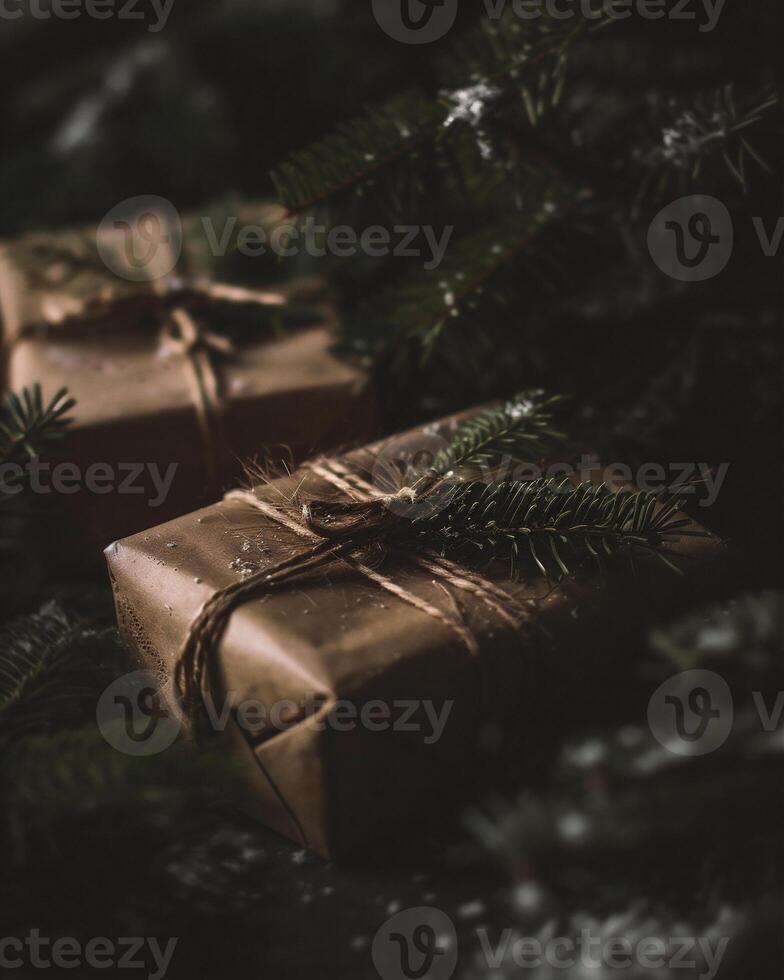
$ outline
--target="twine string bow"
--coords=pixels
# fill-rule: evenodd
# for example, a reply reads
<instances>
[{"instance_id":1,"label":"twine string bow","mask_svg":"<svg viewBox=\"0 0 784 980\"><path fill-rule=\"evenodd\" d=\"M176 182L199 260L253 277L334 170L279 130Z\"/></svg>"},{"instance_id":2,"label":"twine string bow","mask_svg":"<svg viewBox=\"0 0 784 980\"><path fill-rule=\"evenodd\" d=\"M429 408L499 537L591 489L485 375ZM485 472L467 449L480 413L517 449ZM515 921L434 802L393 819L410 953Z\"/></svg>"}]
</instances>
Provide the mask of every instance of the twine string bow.
<instances>
[{"instance_id":1,"label":"twine string bow","mask_svg":"<svg viewBox=\"0 0 784 980\"><path fill-rule=\"evenodd\" d=\"M211 669L232 613L243 604L291 580L340 560L396 597L442 623L454 633L472 657L479 654L479 641L463 620L454 599L445 587L455 609L447 612L368 565L362 555L374 543L390 544L410 527L410 521L395 510L393 503L420 503L442 483L442 475L429 470L411 487L405 487L394 494L383 494L354 476L338 460L322 459L306 466L350 498L339 502L319 500L303 503L297 512L287 513L249 490L235 490L226 495L226 500L243 501L312 543L309 548L216 592L205 604L193 622L175 669L175 682L187 714L193 716L207 689ZM530 609L492 582L428 550L406 551L404 558L428 572L440 584L466 591L482 602L499 621L516 630L530 620Z\"/></svg>"},{"instance_id":2,"label":"twine string bow","mask_svg":"<svg viewBox=\"0 0 784 980\"><path fill-rule=\"evenodd\" d=\"M245 304L250 303L263 307L285 305L286 299L282 294L249 290L213 282L193 282L184 287L177 281L166 283L155 292L158 319L162 323L159 335L161 350L183 359L188 371L191 400L196 412L204 449L204 456L210 488L219 488L224 452L223 420L226 404L217 366L220 359L233 356L237 348L229 338L204 327L201 318L192 312L215 303L225 302Z\"/></svg>"},{"instance_id":3,"label":"twine string bow","mask_svg":"<svg viewBox=\"0 0 784 980\"><path fill-rule=\"evenodd\" d=\"M120 266L131 259L121 249L108 264L100 248L96 256L93 242L82 242L80 248L70 249L53 236L33 236L20 268L27 281L41 291L37 309L31 321L21 321L9 338L12 343L45 330L67 331L92 330L109 325L113 329L129 330L147 322L158 325L160 349L169 355L181 358L188 372L192 404L196 411L211 490L219 491L224 449L222 425L226 402L218 366L221 360L236 354L232 340L205 327L203 322L219 304L256 306L266 308L286 305L287 299L282 293L249 289L206 279L189 278L172 272L155 277L155 267L150 263L147 277L123 276ZM89 288L86 297L64 287L69 275L88 274ZM174 237L165 234L160 240L164 253L171 247ZM165 265L183 264L182 256L165 262L167 255L157 256ZM107 285L107 271L114 272L118 279ZM39 271L42 263L47 267L44 274ZM53 277L47 274L54 269L58 274Z\"/></svg>"}]
</instances>

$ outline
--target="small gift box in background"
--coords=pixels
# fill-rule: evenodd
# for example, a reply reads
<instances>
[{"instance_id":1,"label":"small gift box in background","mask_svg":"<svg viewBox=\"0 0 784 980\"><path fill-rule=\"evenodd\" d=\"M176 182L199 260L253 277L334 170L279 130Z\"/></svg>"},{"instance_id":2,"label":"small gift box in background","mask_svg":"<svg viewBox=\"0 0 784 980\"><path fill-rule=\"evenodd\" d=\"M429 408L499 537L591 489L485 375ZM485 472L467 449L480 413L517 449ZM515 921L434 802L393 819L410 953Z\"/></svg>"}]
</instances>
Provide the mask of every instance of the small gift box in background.
<instances>
[{"instance_id":1,"label":"small gift box in background","mask_svg":"<svg viewBox=\"0 0 784 980\"><path fill-rule=\"evenodd\" d=\"M63 494L56 526L44 532L50 554L67 554L93 564L109 541L159 523L216 498L240 478L243 463L271 447L300 459L317 450L364 441L374 432L373 398L366 369L332 354L337 314L323 286L310 280L290 282L280 289L248 287L236 282L237 256L229 241L211 239L195 216L182 221L168 202L150 198L108 215L96 231L30 235L4 247L0 264L0 287L6 386L15 391L39 381L47 394L66 386L77 403L61 460L39 478L42 492ZM282 216L278 208L262 205L235 210L231 226L272 229Z\"/></svg>"},{"instance_id":2,"label":"small gift box in background","mask_svg":"<svg viewBox=\"0 0 784 980\"><path fill-rule=\"evenodd\" d=\"M525 428L532 404L524 399L503 409L454 418L334 459L316 458L290 477L229 494L222 502L110 546L107 555L121 633L142 664L156 673L173 711L182 702L189 719L195 688L208 707L208 723L225 730L246 762L260 817L274 829L325 856L346 854L468 788L488 730L497 742L516 725L529 734L523 750L531 755L546 731L567 725L567 687L588 690L586 679L606 675L612 639L622 636L622 625L673 604L684 584L664 563L682 562L692 590L694 573L716 565L721 545L655 494L608 489L597 472L581 489L548 479L485 482L472 475L489 461L493 443L504 452L521 446L535 458L546 448L547 424ZM489 546L508 550L505 561L487 561ZM639 579L629 575L622 553L634 556ZM433 465L413 474L410 462L426 457Z\"/></svg>"}]
</instances>

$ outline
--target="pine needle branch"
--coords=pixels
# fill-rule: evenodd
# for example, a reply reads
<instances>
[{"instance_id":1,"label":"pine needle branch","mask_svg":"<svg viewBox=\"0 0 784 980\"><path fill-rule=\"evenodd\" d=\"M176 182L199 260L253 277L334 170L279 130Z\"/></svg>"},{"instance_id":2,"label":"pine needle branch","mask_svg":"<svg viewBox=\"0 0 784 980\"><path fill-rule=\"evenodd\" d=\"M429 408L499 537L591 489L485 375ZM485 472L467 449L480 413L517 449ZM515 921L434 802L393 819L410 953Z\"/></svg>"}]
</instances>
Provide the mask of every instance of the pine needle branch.
<instances>
[{"instance_id":1,"label":"pine needle branch","mask_svg":"<svg viewBox=\"0 0 784 980\"><path fill-rule=\"evenodd\" d=\"M83 724L94 718L95 703L103 688L114 679L118 666L122 661L121 647L114 631L98 629L69 615L56 603L49 603L36 613L13 621L0 632L0 745L27 735L39 735L76 724Z\"/></svg>"},{"instance_id":2,"label":"pine needle branch","mask_svg":"<svg viewBox=\"0 0 784 980\"><path fill-rule=\"evenodd\" d=\"M482 132L484 121L502 108L522 106L532 127L536 125L544 112L558 104L563 93L567 51L587 30L590 22L581 18L578 28L550 16L542 9L541 16L527 23L522 31L519 19L508 12L498 23L473 29L449 59L445 59L440 68L444 84L437 99L431 100L415 94L400 94L381 106L369 109L362 117L346 123L326 139L290 156L271 175L281 201L292 215L299 215L349 190L360 191L394 163L407 161L412 178L419 166L411 166L411 157L427 150L442 149L455 167L461 155L455 146L467 137L486 155Z\"/></svg>"},{"instance_id":3,"label":"pine needle branch","mask_svg":"<svg viewBox=\"0 0 784 980\"><path fill-rule=\"evenodd\" d=\"M60 389L48 403L44 403L40 385L36 384L31 388L24 388L20 394L9 393L0 407L0 462L7 463L38 457L50 442L61 438L73 420L67 415L77 402L68 396L67 389Z\"/></svg>"},{"instance_id":4,"label":"pine needle branch","mask_svg":"<svg viewBox=\"0 0 784 980\"><path fill-rule=\"evenodd\" d=\"M349 337L356 336L365 343L369 337L375 337L380 347L392 347L411 339L421 351L421 361L426 362L453 325L477 321L484 330L487 318L498 314L494 285L507 271L514 272L518 286L522 279L532 296L551 290L555 270L560 269L558 233L568 217L587 198L585 193L572 193L550 185L537 190L537 207L499 221L451 245L447 257L437 270L415 269L404 274L370 301L361 303L353 313L349 327Z\"/></svg>"},{"instance_id":5,"label":"pine needle branch","mask_svg":"<svg viewBox=\"0 0 784 980\"><path fill-rule=\"evenodd\" d=\"M687 102L682 99L669 101L664 112L660 114L660 138L657 144L636 152L638 157L649 170L640 193L642 198L654 184L658 195L670 189L673 180L687 178L694 182L710 163L719 161L743 189L747 189L749 163L753 160L761 169L770 173L770 167L748 139L747 131L769 118L772 111L781 102L779 94L769 86L759 91L738 96L733 85L725 85L711 92L700 93Z\"/></svg>"},{"instance_id":6,"label":"pine needle branch","mask_svg":"<svg viewBox=\"0 0 784 980\"><path fill-rule=\"evenodd\" d=\"M674 570L679 570L667 557L664 546L682 536L703 535L707 532L683 530L692 523L677 512L683 502L673 498L663 504L655 493L644 491L612 490L605 485L582 484L576 488L569 480L539 479L531 481L474 482L453 484L447 506L434 516L428 515L414 522L423 536L440 541L443 549L476 550L490 558L511 558L513 572L523 558L529 558L544 576L560 579L571 574L574 566L594 560L601 568L607 560L624 554L632 559L642 553L652 553Z\"/></svg>"},{"instance_id":7,"label":"pine needle branch","mask_svg":"<svg viewBox=\"0 0 784 980\"><path fill-rule=\"evenodd\" d=\"M271 175L282 204L293 215L309 210L328 199L365 182L387 165L412 152L435 135L446 114L442 106L432 104L415 95L405 94L394 98L382 106L366 110L366 115L342 125L322 142L295 153Z\"/></svg>"},{"instance_id":8,"label":"pine needle branch","mask_svg":"<svg viewBox=\"0 0 784 980\"><path fill-rule=\"evenodd\" d=\"M437 455L433 462L433 469L444 476L464 466L495 466L504 458L515 460L533 460L541 457L566 440L566 435L552 427L552 409L564 402L564 396L551 396L540 389L520 392L502 407L489 409L476 415L459 427L449 447Z\"/></svg>"},{"instance_id":9,"label":"pine needle branch","mask_svg":"<svg viewBox=\"0 0 784 980\"><path fill-rule=\"evenodd\" d=\"M129 847L138 846L141 838L145 842L142 848L161 848L182 838L184 825L192 832L215 821L210 809L235 786L236 766L222 753L196 753L178 744L155 756L138 758L117 751L106 742L93 724L56 734L24 738L0 759L0 837L8 863L17 866L61 856L72 850L75 834L93 846L113 847L120 839Z\"/></svg>"}]
</instances>

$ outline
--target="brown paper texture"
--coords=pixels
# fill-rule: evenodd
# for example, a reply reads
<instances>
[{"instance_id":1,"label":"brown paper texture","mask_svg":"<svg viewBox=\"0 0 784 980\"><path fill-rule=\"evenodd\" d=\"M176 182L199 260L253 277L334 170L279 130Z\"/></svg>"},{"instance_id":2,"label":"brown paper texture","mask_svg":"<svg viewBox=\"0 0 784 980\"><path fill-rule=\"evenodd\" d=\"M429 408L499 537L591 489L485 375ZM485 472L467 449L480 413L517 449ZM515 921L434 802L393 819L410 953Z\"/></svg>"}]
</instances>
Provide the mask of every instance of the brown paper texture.
<instances>
[{"instance_id":1,"label":"brown paper texture","mask_svg":"<svg viewBox=\"0 0 784 980\"><path fill-rule=\"evenodd\" d=\"M229 738L245 758L256 796L255 811L274 829L325 856L343 856L465 788L486 724L502 732L511 719L536 721L561 709L559 691L564 671L599 670L616 619L630 620L644 607L667 607L684 585L654 561L635 584L625 568L602 585L598 572L588 568L558 587L532 572L527 580L512 584L504 567L482 573L531 608L532 624L521 633L509 628L480 600L439 580L404 558L381 565L384 574L442 609L457 609L480 643L480 656L471 656L452 629L343 565L297 580L235 610L224 637L212 681L218 702L229 692L235 704L250 700L269 706L315 695L327 713L336 701L432 701L435 707L453 704L440 739L427 745L421 732L371 731L359 724L349 731L316 731L304 720L285 730L250 734L231 722ZM305 540L244 502L225 501L112 545L106 552L122 634L137 656L167 684L192 621L211 594L236 580L242 561L260 569L307 548ZM254 492L273 503L302 483L308 491L334 499L335 489L306 470ZM685 538L674 548L685 557L689 573L714 564L723 550L714 538ZM344 457L368 465L379 446ZM444 433L456 424L453 418L427 431ZM398 439L422 440L422 429Z\"/></svg>"}]
</instances>

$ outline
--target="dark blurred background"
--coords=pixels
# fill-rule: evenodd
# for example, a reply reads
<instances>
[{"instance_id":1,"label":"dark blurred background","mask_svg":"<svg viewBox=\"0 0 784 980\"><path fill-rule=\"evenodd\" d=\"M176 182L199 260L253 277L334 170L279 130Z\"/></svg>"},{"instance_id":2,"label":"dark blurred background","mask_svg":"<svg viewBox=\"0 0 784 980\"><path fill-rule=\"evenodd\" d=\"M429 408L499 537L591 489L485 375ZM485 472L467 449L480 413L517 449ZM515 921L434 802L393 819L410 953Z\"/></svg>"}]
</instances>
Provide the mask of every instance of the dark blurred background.
<instances>
[{"instance_id":1,"label":"dark blurred background","mask_svg":"<svg viewBox=\"0 0 784 980\"><path fill-rule=\"evenodd\" d=\"M318 138L367 103L428 78L431 51L396 43L380 31L368 4L323 0L233 0L223 3L176 0L164 30L152 33L145 28L158 20L149 4L135 7L147 20L34 20L28 17L3 22L0 37L4 96L2 108L3 147L0 168L5 193L2 210L2 232L9 235L27 228L88 221L101 215L118 201L140 193L158 193L183 208L207 203L224 194L263 195L271 192L270 170L288 153Z\"/></svg>"},{"instance_id":2,"label":"dark blurred background","mask_svg":"<svg viewBox=\"0 0 784 980\"><path fill-rule=\"evenodd\" d=\"M356 866L326 866L238 816L227 817L201 796L216 773L176 757L139 786L78 732L57 749L32 741L3 759L7 851L1 908L11 936L36 923L51 935L179 935L181 942L171 977L373 977L369 952L376 927L399 907L437 905L448 910L467 949L474 926L518 927L534 934L555 920L568 935L590 920L624 930L729 929L739 937L718 978L776 980L781 958L781 746L761 753L741 725L724 755L678 767L642 729L647 695L676 668L732 663L741 692L782 689L782 460L781 257L763 262L745 224L730 271L707 287L680 288L656 276L644 248L644 231L659 205L650 204L622 227L604 223L622 242L575 238L565 253L566 288L533 309L514 275L505 290L505 311L421 368L391 366L381 352L377 367L386 431L538 382L576 395L576 427L586 445L630 460L731 462L727 485L710 513L697 515L733 543L733 572L709 604L687 609L683 619L619 631L616 661L584 691L566 682L576 703L553 722L530 762L519 745L507 746L508 768L469 792L447 819L407 831ZM380 31L368 3L357 0L175 0L165 30L148 32L157 16L141 1L146 20L0 20L0 190L0 236L96 221L123 198L155 193L188 211L222 200L275 197L270 172L290 153L320 139L364 107L408 88L433 94L440 84L435 50L397 43ZM626 146L663 136L644 114L665 89L668 98L725 84L781 83L782 8L777 3L727 1L715 31L698 39L690 22L630 22L578 66L597 84L579 91L569 110L589 108L584 155L575 146L567 161L611 186L625 184L635 157ZM62 649L100 659L109 677L123 669L107 587L59 581L27 603L26 612L53 598L65 609L4 629L2 643L25 650L62 630ZM743 215L763 215L770 231L782 209L782 132L780 120L754 144L767 162L743 194L729 178L727 196ZM330 265L349 313L376 301L377 279ZM639 101L641 133L615 125L622 100ZM518 977L508 963L496 974L468 958L459 976ZM579 840L559 831L575 812L587 821ZM458 27L470 27L483 5L462 3Z\"/></svg>"},{"instance_id":3,"label":"dark blurred background","mask_svg":"<svg viewBox=\"0 0 784 980\"><path fill-rule=\"evenodd\" d=\"M87 221L102 215L120 199L142 193L156 193L187 209L227 194L261 195L272 191L269 173L288 153L312 143L369 104L409 88L432 89L438 52L430 45L402 45L381 32L368 3L345 0L175 0L162 30L148 31L160 18L148 0L138 0L131 10L145 19L4 19L0 33L3 144L0 165L4 193L0 231L7 235L29 228ZM741 81L775 59L780 45L780 19L775 3L746 5L727 1L712 33L698 35L700 59L687 60L697 31L692 21L628 21L620 25L629 42L626 62L622 46L603 67L608 78L619 71L630 88L641 92L673 78L656 78L654 63L636 58L639 38L646 38L648 51L683 49L680 66L703 78L706 88L723 76ZM463 3L453 33L480 18L484 5Z\"/></svg>"}]
</instances>

